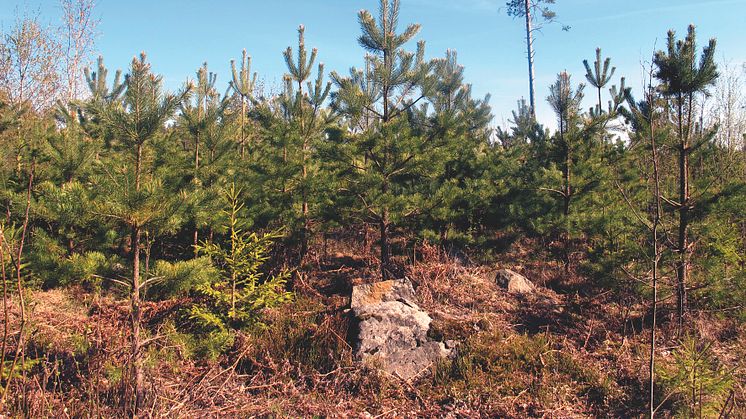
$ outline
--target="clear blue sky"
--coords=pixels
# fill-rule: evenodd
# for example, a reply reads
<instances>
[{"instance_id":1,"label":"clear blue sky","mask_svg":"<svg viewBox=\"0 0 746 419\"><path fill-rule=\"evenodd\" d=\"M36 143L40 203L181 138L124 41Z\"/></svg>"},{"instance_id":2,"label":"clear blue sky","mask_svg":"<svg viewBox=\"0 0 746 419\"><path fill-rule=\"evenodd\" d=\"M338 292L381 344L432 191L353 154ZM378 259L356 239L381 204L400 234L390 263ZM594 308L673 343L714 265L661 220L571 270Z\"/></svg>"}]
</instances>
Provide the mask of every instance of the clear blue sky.
<instances>
[{"instance_id":1,"label":"clear blue sky","mask_svg":"<svg viewBox=\"0 0 746 419\"><path fill-rule=\"evenodd\" d=\"M364 53L356 41L359 31L356 14L359 9L377 10L378 0L125 0L99 0L96 12L101 19L98 49L110 67L126 68L132 57L142 51L147 53L155 71L163 74L168 88L175 89L205 61L218 75L218 83L225 87L230 77L229 59L240 57L243 47L253 56L254 68L269 86L276 85L285 70L281 53L289 45L296 45L296 29L299 24L306 25L306 45L319 48L319 57L329 70L344 72L352 65L360 65ZM746 0L628 0L624 2L605 0L558 0L555 9L562 24L571 26L570 32L563 32L559 23L546 27L536 40L536 71L539 120L554 127L552 114L544 99L557 72L567 69L572 74L574 83L584 81L583 58L594 59L595 47L601 47L617 68L614 83L624 74L629 85L639 92L641 81L640 62L649 60L654 47L663 48L667 30L671 27L683 36L689 23L697 25L701 45L710 37L718 38L718 60L727 59L737 66L746 61ZM466 67L466 78L478 96L491 93L495 124L506 122L519 97L527 97L526 65L522 22L505 16L504 0L402 0L400 25L412 22L423 24L418 39L426 40L428 57L442 56L447 48L458 50L460 62ZM2 0L0 11L3 26L7 27L17 7L40 11L43 20L52 21L60 14L56 0Z\"/></svg>"}]
</instances>

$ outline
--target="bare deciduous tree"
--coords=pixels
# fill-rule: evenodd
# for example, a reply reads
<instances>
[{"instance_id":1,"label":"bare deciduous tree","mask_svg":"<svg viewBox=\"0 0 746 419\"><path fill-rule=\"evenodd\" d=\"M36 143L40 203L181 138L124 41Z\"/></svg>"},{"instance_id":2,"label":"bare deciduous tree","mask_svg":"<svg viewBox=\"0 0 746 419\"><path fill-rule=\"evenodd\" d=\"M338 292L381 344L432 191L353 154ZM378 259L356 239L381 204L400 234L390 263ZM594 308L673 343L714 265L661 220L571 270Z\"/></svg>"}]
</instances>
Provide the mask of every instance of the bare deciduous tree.
<instances>
[{"instance_id":1,"label":"bare deciduous tree","mask_svg":"<svg viewBox=\"0 0 746 419\"><path fill-rule=\"evenodd\" d=\"M744 137L746 133L746 95L744 95L746 67L741 68L735 67L730 62L724 62L721 66L721 75L714 89L713 95L714 103L711 109L711 118L719 127L716 136L716 141L731 153L743 150L746 146L746 141Z\"/></svg>"},{"instance_id":2,"label":"bare deciduous tree","mask_svg":"<svg viewBox=\"0 0 746 419\"><path fill-rule=\"evenodd\" d=\"M8 98L11 105L17 108L27 103L36 111L42 111L52 106L55 102L59 85L59 76L56 65L59 55L59 44L49 29L42 26L37 16L24 14L17 16L15 23L9 31L3 34L0 40L0 91L4 92Z\"/></svg>"},{"instance_id":3,"label":"bare deciduous tree","mask_svg":"<svg viewBox=\"0 0 746 419\"><path fill-rule=\"evenodd\" d=\"M35 111L42 112L52 107L59 98L68 101L80 98L84 93L83 68L90 63L94 50L98 21L94 16L95 0L60 0L62 19L58 26L46 26L40 21L38 13L16 13L16 20L10 29L3 32L0 38L0 91L4 92L12 106L17 107L27 104Z\"/></svg>"},{"instance_id":4,"label":"bare deciduous tree","mask_svg":"<svg viewBox=\"0 0 746 419\"><path fill-rule=\"evenodd\" d=\"M59 38L63 53L60 70L64 85L60 86L64 89L63 98L69 102L74 99L79 99L86 91L83 78L83 68L90 64L94 53L97 28L99 21L93 14L95 7L95 0L61 0L62 14L62 23L59 29Z\"/></svg>"}]
</instances>

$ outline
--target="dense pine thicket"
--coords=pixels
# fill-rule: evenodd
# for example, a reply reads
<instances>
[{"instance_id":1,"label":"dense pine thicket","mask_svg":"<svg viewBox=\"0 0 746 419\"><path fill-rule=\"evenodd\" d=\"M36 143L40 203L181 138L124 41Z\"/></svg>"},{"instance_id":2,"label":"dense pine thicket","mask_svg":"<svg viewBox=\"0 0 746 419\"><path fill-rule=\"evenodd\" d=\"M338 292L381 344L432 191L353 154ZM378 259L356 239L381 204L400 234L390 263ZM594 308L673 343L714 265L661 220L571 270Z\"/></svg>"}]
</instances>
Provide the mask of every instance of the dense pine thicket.
<instances>
[{"instance_id":1,"label":"dense pine thicket","mask_svg":"<svg viewBox=\"0 0 746 419\"><path fill-rule=\"evenodd\" d=\"M536 121L532 107L520 100L508 127L492 129L489 98L474 98L454 50L434 59L422 40L414 44L420 26L398 27L398 2L381 1L380 15L360 11L362 65L344 74L328 73L320 61L324 52L305 46L303 25L298 30L298 44L282 53L288 67L280 90L272 95L262 88L246 52L230 65L228 92L220 92L207 62L196 70L194 79L177 92L164 91L161 78L141 53L124 72L110 71L103 59L85 73L87 93L64 93L63 84L40 60L48 52L21 48L13 40L23 36L41 46L30 21L4 35L0 43L1 62L0 119L1 158L0 226L5 324L1 366L3 409L23 410L22 391L43 356L33 356L33 318L24 310L36 291L71 287L86 295L128 302L128 318L120 324L128 346L120 356L121 390L107 400L134 415L152 403L146 383L152 364L150 348L168 328L189 348L191 359L215 360L235 350L238 338L248 339L278 325L265 318L266 309L308 303L299 291L335 242L375 250L376 280L406 277L434 244L465 265L489 264L514 242L530 243L568 276L588 278L582 287L563 290L589 296L607 294L642 306L641 323L662 346L675 347L677 367L662 370L650 358L650 386L640 384L640 392L659 389L651 405L684 415L715 415L733 408L737 385L693 325L701 312L740 326L746 317L746 145L740 97L744 82L715 63L716 41L699 46L692 26L685 35L669 32L667 45L652 57L645 91L632 91L598 49L594 61L585 60L587 84L562 71L545 96L556 115L556 131ZM143 318L143 305L170 301L178 308L160 327ZM484 336L468 344L474 360L488 355ZM540 334L522 337L525 352L548 344ZM540 361L558 364L552 371L566 371L562 355ZM16 77L25 59L39 72ZM541 354L511 354L524 362L537 362ZM647 409L646 396L638 396L637 412ZM438 381L450 386L460 370ZM656 338L656 320L666 324ZM641 350L636 359L646 361L650 355ZM640 371L639 379L646 383L649 372Z\"/></svg>"}]
</instances>

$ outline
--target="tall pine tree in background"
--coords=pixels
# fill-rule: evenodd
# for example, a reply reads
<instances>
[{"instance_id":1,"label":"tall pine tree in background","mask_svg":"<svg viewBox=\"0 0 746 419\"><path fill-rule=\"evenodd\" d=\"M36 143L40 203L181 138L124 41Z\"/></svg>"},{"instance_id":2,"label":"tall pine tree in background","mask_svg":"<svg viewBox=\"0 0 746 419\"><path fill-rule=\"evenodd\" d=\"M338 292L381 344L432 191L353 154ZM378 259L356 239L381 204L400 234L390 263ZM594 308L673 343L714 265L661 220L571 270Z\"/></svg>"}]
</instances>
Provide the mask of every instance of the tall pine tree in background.
<instances>
[{"instance_id":1,"label":"tall pine tree in background","mask_svg":"<svg viewBox=\"0 0 746 419\"><path fill-rule=\"evenodd\" d=\"M514 17L525 19L526 45L528 68L529 90L529 109L531 114L535 119L536 113L535 89L534 50L534 33L541 30L544 23L553 23L556 19L556 14L549 6L554 4L556 0L511 0L506 3L508 15ZM565 26L564 30L570 29Z\"/></svg>"},{"instance_id":2,"label":"tall pine tree in background","mask_svg":"<svg viewBox=\"0 0 746 419\"><path fill-rule=\"evenodd\" d=\"M257 73L251 73L251 56L248 56L244 48L242 54L240 70L237 70L234 60L231 60L232 79L230 85L231 88L240 101L240 127L238 144L241 158L244 158L247 145L251 134L249 121L247 117L248 107L252 102L255 89L256 89Z\"/></svg>"}]
</instances>

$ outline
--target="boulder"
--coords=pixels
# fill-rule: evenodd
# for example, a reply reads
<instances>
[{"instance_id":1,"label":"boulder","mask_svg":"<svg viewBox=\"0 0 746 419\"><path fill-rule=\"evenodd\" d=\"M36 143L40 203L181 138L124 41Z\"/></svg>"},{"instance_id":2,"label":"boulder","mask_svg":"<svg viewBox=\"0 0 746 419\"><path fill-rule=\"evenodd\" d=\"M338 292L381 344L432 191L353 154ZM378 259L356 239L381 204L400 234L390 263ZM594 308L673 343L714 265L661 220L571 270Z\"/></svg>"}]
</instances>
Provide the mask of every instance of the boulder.
<instances>
[{"instance_id":1,"label":"boulder","mask_svg":"<svg viewBox=\"0 0 746 419\"><path fill-rule=\"evenodd\" d=\"M352 287L351 308L358 325L358 333L354 348L357 361L374 361L380 364L383 370L405 380L410 380L426 370L432 363L449 354L444 344L428 339L428 333L432 319L428 314L417 306L414 290L409 280L392 280Z\"/></svg>"},{"instance_id":2,"label":"boulder","mask_svg":"<svg viewBox=\"0 0 746 419\"><path fill-rule=\"evenodd\" d=\"M389 280L380 282L355 286L353 288L351 298L351 310L358 310L364 307L379 303L391 301L406 301L415 304L416 299L414 290L410 281L406 280Z\"/></svg>"},{"instance_id":3,"label":"boulder","mask_svg":"<svg viewBox=\"0 0 746 419\"><path fill-rule=\"evenodd\" d=\"M536 286L523 276L509 269L501 269L496 272L495 279L497 285L505 289L510 293L519 294L525 294L534 293Z\"/></svg>"}]
</instances>

